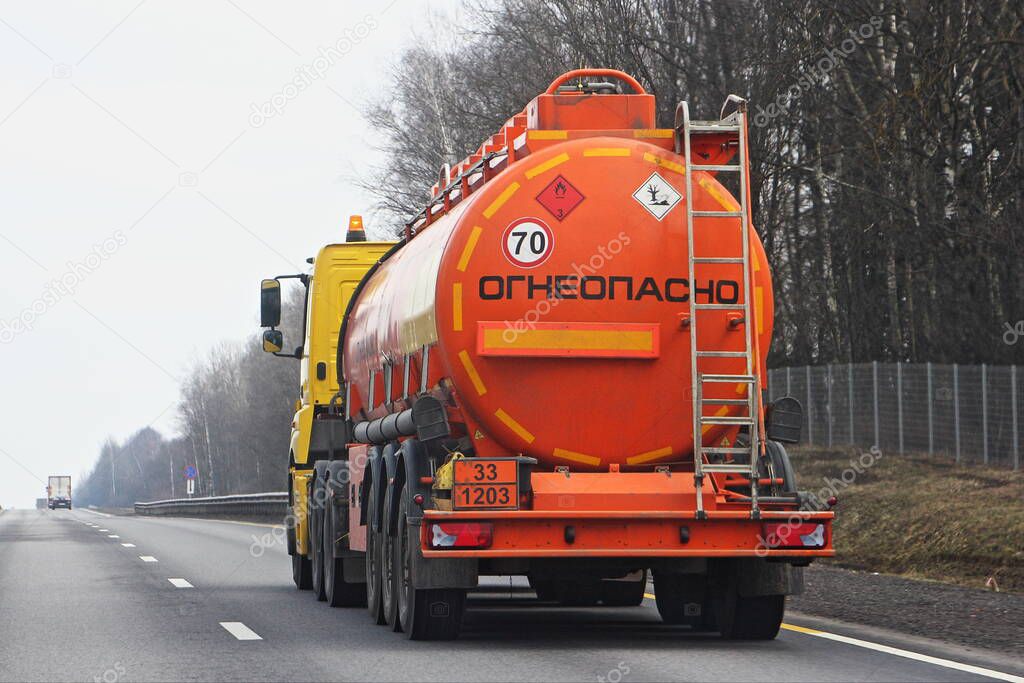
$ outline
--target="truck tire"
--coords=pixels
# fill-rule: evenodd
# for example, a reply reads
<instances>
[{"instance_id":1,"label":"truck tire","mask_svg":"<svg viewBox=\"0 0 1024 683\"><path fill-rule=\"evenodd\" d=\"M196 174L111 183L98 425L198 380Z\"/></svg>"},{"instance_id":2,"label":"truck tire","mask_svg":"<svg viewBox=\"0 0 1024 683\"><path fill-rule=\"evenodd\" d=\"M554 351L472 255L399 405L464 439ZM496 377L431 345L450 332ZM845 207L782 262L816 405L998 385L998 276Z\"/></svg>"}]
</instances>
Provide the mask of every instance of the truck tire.
<instances>
[{"instance_id":1,"label":"truck tire","mask_svg":"<svg viewBox=\"0 0 1024 683\"><path fill-rule=\"evenodd\" d=\"M385 624L382 599L382 573L381 562L382 554L381 535L378 529L375 529L374 520L380 505L378 499L377 485L372 485L368 496L367 523L366 589L367 593L367 606L371 617L377 625Z\"/></svg>"},{"instance_id":2,"label":"truck tire","mask_svg":"<svg viewBox=\"0 0 1024 683\"><path fill-rule=\"evenodd\" d=\"M318 474L313 478L309 498L309 510L307 515L308 535L310 550L312 589L318 601L326 601L323 577L322 520L321 502L324 498L323 483Z\"/></svg>"},{"instance_id":3,"label":"truck tire","mask_svg":"<svg viewBox=\"0 0 1024 683\"><path fill-rule=\"evenodd\" d=\"M745 597L738 596L734 591L730 591L726 596L716 601L716 619L721 637L728 640L770 640L776 637L781 625L785 609L785 595L772 595Z\"/></svg>"},{"instance_id":4,"label":"truck tire","mask_svg":"<svg viewBox=\"0 0 1024 683\"><path fill-rule=\"evenodd\" d=\"M459 635L465 609L466 591L462 589L416 589L413 584L411 574L413 546L409 541L408 506L407 491L403 489L398 513L395 556L398 564L395 574L398 583L396 587L398 623L408 638L414 640L455 640Z\"/></svg>"},{"instance_id":5,"label":"truck tire","mask_svg":"<svg viewBox=\"0 0 1024 683\"><path fill-rule=\"evenodd\" d=\"M366 583L347 583L344 578L344 558L334 558L334 547L338 536L335 524L335 516L329 507L324 511L323 536L322 546L324 555L324 581L325 599L330 607L349 607L367 605ZM332 503L328 501L326 505L331 507Z\"/></svg>"},{"instance_id":6,"label":"truck tire","mask_svg":"<svg viewBox=\"0 0 1024 683\"><path fill-rule=\"evenodd\" d=\"M397 562L395 550L396 539L389 531L392 525L391 504L394 493L394 485L389 485L385 494L383 516L380 534L382 552L381 557L381 598L385 624L389 626L396 632L401 632L401 625L397 615L397 581L396 566Z\"/></svg>"},{"instance_id":7,"label":"truck tire","mask_svg":"<svg viewBox=\"0 0 1024 683\"><path fill-rule=\"evenodd\" d=\"M302 555L296 553L291 556L293 582L299 590L310 590L312 587L312 564L309 559Z\"/></svg>"}]
</instances>

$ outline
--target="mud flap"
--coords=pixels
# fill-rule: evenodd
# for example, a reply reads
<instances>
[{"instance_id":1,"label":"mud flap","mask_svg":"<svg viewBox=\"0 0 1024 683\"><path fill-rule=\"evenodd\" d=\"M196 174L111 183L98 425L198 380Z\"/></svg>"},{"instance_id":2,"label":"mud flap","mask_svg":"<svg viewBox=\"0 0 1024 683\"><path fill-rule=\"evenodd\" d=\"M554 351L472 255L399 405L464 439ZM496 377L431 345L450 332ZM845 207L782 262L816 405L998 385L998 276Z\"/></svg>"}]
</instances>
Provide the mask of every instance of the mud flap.
<instances>
[{"instance_id":1,"label":"mud flap","mask_svg":"<svg viewBox=\"0 0 1024 683\"><path fill-rule=\"evenodd\" d=\"M787 563L771 562L757 558L741 558L733 560L737 594L742 597L749 597L769 595L798 595L804 592L803 567L794 567Z\"/></svg>"},{"instance_id":2,"label":"mud flap","mask_svg":"<svg viewBox=\"0 0 1024 683\"><path fill-rule=\"evenodd\" d=\"M420 530L424 519L408 517L409 546L413 550L412 557L411 576L413 587L417 589L437 589L446 588L469 589L476 588L478 584L478 559L471 558L423 558L420 538Z\"/></svg>"}]
</instances>

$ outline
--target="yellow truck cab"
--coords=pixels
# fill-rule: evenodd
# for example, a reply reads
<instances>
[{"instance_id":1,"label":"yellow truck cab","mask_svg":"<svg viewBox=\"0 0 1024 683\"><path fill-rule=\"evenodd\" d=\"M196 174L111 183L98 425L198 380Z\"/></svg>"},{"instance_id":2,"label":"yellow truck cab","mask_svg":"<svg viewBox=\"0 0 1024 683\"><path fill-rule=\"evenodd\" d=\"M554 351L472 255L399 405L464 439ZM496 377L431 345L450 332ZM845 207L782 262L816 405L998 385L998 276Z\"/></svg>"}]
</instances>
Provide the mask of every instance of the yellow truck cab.
<instances>
[{"instance_id":1,"label":"yellow truck cab","mask_svg":"<svg viewBox=\"0 0 1024 683\"><path fill-rule=\"evenodd\" d=\"M312 273L278 276L261 282L261 326L267 328L263 334L263 350L278 356L300 360L300 391L291 428L288 468L289 511L286 518L288 552L292 557L293 578L300 588L309 588L312 581L311 545L309 541L310 525L307 514L311 483L318 467L324 469L333 451L344 452L346 447L344 412L344 396L340 395L337 368L337 344L341 322L352 297L362 279L395 244L391 242L366 242L361 216L351 216L349 222L346 242L323 246L312 261ZM282 353L285 341L280 330L281 306L281 283L282 279L298 279L306 288L303 342L293 353Z\"/></svg>"}]
</instances>

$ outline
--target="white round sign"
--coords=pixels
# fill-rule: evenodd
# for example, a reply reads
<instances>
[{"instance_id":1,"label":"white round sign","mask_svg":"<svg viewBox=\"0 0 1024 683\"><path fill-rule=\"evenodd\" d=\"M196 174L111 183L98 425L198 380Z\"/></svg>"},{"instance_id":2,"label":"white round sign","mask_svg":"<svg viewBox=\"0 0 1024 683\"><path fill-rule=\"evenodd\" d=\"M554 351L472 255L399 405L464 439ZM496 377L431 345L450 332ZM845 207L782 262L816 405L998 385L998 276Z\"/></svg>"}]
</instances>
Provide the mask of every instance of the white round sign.
<instances>
[{"instance_id":1,"label":"white round sign","mask_svg":"<svg viewBox=\"0 0 1024 683\"><path fill-rule=\"evenodd\" d=\"M550 257L553 249L553 234L549 227L537 218L522 218L515 221L506 228L502 241L502 247L505 257L514 265L524 268L531 268L541 265Z\"/></svg>"}]
</instances>

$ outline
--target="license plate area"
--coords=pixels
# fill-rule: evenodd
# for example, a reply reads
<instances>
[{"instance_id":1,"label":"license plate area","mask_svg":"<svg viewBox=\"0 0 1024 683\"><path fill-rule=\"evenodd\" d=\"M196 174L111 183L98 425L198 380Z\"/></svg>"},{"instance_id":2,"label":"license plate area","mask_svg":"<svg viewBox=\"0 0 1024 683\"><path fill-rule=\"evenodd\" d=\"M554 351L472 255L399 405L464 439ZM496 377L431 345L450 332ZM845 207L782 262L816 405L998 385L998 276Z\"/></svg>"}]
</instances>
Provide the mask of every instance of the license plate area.
<instances>
[{"instance_id":1,"label":"license plate area","mask_svg":"<svg viewBox=\"0 0 1024 683\"><path fill-rule=\"evenodd\" d=\"M453 509L518 509L518 463L514 458L504 459L461 458L455 462L453 476Z\"/></svg>"}]
</instances>

